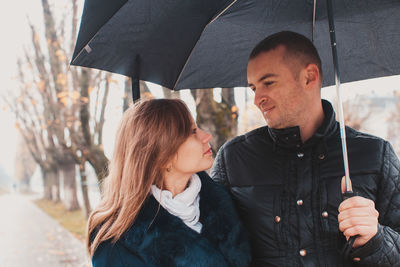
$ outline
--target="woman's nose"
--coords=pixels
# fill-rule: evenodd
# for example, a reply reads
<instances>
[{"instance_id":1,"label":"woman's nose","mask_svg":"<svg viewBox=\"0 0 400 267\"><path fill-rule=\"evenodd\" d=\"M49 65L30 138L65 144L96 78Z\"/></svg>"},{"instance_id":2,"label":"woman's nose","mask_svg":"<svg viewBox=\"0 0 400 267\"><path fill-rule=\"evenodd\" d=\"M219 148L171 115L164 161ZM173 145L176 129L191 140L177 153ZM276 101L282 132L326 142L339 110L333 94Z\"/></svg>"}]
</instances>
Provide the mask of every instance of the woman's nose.
<instances>
[{"instance_id":1,"label":"woman's nose","mask_svg":"<svg viewBox=\"0 0 400 267\"><path fill-rule=\"evenodd\" d=\"M210 133L206 132L205 131L200 129L199 134L200 139L203 143L207 143L211 140L212 136Z\"/></svg>"}]
</instances>

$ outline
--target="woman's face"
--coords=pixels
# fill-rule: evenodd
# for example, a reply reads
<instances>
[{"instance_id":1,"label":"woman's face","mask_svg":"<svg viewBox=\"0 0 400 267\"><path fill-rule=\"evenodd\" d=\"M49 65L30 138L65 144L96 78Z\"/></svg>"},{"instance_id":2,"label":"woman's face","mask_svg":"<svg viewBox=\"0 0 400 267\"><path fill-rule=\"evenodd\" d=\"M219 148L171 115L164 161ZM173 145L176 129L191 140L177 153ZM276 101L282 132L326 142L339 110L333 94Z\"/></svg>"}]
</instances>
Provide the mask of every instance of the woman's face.
<instances>
[{"instance_id":1,"label":"woman's face","mask_svg":"<svg viewBox=\"0 0 400 267\"><path fill-rule=\"evenodd\" d=\"M178 172L192 175L197 172L209 169L212 166L213 162L211 147L209 143L210 142L212 135L200 129L193 123L192 126L192 131L189 137L181 145L178 149L177 153L174 157L172 164L172 170Z\"/></svg>"}]
</instances>

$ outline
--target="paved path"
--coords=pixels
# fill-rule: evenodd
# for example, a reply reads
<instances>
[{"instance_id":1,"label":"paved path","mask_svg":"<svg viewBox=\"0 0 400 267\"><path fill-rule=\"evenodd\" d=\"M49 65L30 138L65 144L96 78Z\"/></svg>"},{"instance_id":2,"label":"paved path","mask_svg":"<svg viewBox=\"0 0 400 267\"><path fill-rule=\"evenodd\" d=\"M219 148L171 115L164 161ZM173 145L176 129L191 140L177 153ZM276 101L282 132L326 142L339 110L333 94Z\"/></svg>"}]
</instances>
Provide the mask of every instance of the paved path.
<instances>
[{"instance_id":1,"label":"paved path","mask_svg":"<svg viewBox=\"0 0 400 267\"><path fill-rule=\"evenodd\" d=\"M0 267L85 267L89 266L84 245L57 222L46 214L41 210L25 196L16 194L5 194L0 196Z\"/></svg>"}]
</instances>

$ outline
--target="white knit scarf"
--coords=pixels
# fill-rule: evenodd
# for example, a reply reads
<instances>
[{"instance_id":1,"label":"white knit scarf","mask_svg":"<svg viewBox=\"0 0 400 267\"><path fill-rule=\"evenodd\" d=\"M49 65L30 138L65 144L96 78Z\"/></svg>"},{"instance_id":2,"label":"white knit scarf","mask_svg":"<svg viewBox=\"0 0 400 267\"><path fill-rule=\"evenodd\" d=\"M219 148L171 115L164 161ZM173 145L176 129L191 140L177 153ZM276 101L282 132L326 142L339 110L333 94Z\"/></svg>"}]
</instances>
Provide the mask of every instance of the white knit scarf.
<instances>
[{"instance_id":1,"label":"white knit scarf","mask_svg":"<svg viewBox=\"0 0 400 267\"><path fill-rule=\"evenodd\" d=\"M200 233L203 225L199 222L200 214L199 203L200 197L199 193L201 188L201 182L199 177L197 174L193 174L189 181L189 186L182 192L173 197L171 192L167 190L160 190L157 186L153 185L151 187L151 192L156 200L160 203L161 206L165 209L171 214L180 218L185 224L196 232Z\"/></svg>"}]
</instances>

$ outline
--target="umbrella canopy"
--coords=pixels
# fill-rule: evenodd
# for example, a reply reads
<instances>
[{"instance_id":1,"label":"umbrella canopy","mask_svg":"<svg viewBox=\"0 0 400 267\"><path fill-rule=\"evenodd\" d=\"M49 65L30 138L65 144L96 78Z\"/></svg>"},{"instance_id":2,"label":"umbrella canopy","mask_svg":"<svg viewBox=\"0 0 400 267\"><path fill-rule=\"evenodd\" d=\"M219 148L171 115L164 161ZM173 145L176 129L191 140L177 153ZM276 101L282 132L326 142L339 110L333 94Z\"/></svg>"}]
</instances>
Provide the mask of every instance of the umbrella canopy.
<instances>
[{"instance_id":1,"label":"umbrella canopy","mask_svg":"<svg viewBox=\"0 0 400 267\"><path fill-rule=\"evenodd\" d=\"M185 1L152 0L132 1L120 0L114 3L101 6L98 0L86 0L85 4L77 43L71 64L105 70L156 83L172 88L198 40L207 24L226 9L234 1L230 0ZM111 2L103 0L100 2ZM101 9L110 9L105 11Z\"/></svg>"},{"instance_id":2,"label":"umbrella canopy","mask_svg":"<svg viewBox=\"0 0 400 267\"><path fill-rule=\"evenodd\" d=\"M78 39L71 64L100 69L159 84L171 89L229 87L247 86L246 70L248 57L251 50L257 43L268 35L283 30L295 31L313 39L322 59L325 86L335 84L328 25L327 4L325 0L316 1L315 26L313 31L314 0L235 0L208 0L198 1L176 0L120 0L116 1L94 0L86 0ZM398 46L400 42L400 0L335 0L333 8L335 19L337 46L342 82L347 82L385 76L400 74L400 50Z\"/></svg>"}]
</instances>

